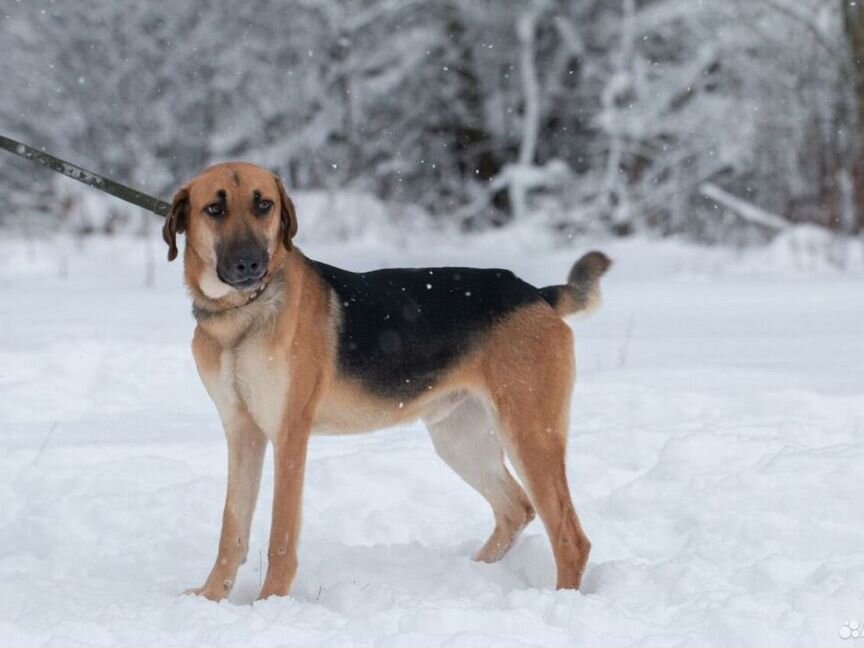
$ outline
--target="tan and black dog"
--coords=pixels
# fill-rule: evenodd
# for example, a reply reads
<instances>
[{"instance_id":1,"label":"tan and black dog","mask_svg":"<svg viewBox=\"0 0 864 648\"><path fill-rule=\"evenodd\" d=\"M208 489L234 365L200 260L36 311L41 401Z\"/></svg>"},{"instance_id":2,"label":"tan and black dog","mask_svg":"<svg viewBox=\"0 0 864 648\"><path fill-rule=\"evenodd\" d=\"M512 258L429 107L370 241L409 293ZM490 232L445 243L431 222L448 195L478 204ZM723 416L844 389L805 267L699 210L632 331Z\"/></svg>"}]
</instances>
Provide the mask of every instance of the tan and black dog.
<instances>
[{"instance_id":1,"label":"tan and black dog","mask_svg":"<svg viewBox=\"0 0 864 648\"><path fill-rule=\"evenodd\" d=\"M221 416L229 448L228 486L217 560L204 586L190 591L216 601L227 596L245 559L267 442L274 447L275 483L268 569L260 597L288 594L296 572L301 499L308 441L312 433L338 434L364 432L418 419L425 421L438 454L492 505L496 526L475 559L499 561L537 511L545 526L555 555L558 588L579 588L591 546L579 523L570 496L565 468L570 398L574 380L573 335L561 316L589 309L599 298L598 282L611 263L603 253L591 252L575 263L567 284L537 289L507 271L455 267L381 270L356 274L306 258L291 242L297 231L296 211L280 180L269 171L243 162L212 166L177 192L163 231L171 261L177 256L176 234L186 232L185 274L197 323L192 346L199 373ZM526 490L511 475L505 465L505 451Z\"/></svg>"}]
</instances>

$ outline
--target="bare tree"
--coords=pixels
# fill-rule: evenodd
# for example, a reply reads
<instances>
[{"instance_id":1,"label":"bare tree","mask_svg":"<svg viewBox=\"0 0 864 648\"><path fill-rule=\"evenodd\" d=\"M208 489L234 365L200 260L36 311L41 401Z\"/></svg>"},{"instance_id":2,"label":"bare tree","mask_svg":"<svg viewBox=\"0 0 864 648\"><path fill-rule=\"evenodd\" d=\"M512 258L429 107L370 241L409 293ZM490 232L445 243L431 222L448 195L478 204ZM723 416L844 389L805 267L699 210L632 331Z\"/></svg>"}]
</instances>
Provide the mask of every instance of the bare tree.
<instances>
[{"instance_id":1,"label":"bare tree","mask_svg":"<svg viewBox=\"0 0 864 648\"><path fill-rule=\"evenodd\" d=\"M844 27L853 75L853 86L855 113L855 130L852 175L855 219L853 225L853 231L859 232L864 231L864 3L857 0L840 0Z\"/></svg>"}]
</instances>

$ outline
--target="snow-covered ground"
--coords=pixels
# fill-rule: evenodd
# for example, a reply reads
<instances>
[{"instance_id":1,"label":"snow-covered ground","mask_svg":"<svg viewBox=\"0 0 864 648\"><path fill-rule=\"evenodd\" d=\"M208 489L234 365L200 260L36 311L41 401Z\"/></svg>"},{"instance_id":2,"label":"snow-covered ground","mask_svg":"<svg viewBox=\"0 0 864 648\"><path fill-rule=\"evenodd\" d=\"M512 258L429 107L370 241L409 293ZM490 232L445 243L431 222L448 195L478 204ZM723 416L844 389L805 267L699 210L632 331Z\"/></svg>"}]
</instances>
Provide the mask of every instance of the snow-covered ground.
<instances>
[{"instance_id":1,"label":"snow-covered ground","mask_svg":"<svg viewBox=\"0 0 864 648\"><path fill-rule=\"evenodd\" d=\"M843 272L803 251L812 236L787 236L772 248L746 254L702 250L672 243L620 242L605 245L618 262L605 284L605 306L590 319L575 321L579 374L573 407L568 464L573 496L594 548L581 592L554 591L554 567L547 539L536 520L502 562L490 566L469 560L493 526L487 506L436 457L420 425L356 437L316 438L311 445L298 576L291 597L251 604L261 583L273 479L268 464L248 559L230 601L217 604L178 593L203 581L215 555L226 474L226 450L216 413L199 382L188 347L193 326L177 263L168 266L155 232L151 244L128 239L26 244L20 241L0 242L0 646L31 646L788 646L853 645L851 620L864 621L864 271L857 247L834 250L848 266ZM355 270L392 265L460 264L505 266L537 284L558 283L587 243L558 249L528 231L512 230L469 240L381 241L371 235L338 245L307 240L306 254ZM154 287L144 287L146 257L157 258Z\"/></svg>"}]
</instances>

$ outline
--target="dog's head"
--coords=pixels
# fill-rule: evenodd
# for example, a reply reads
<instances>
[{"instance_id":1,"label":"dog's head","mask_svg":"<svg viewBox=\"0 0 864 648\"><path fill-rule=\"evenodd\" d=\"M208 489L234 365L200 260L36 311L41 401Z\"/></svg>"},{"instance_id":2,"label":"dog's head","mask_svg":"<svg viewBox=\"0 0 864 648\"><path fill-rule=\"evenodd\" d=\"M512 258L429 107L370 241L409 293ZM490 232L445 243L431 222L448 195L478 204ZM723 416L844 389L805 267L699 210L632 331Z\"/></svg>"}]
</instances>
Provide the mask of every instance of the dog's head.
<instances>
[{"instance_id":1,"label":"dog's head","mask_svg":"<svg viewBox=\"0 0 864 648\"><path fill-rule=\"evenodd\" d=\"M179 190L174 197L172 207L163 228L163 236L169 248L168 259L173 260L177 255L176 235L186 233L186 259L187 279L211 299L218 299L235 292L253 291L262 284L275 263L292 248L292 240L297 231L297 221L293 204L279 178L269 171L255 165L237 162L211 166Z\"/></svg>"}]
</instances>

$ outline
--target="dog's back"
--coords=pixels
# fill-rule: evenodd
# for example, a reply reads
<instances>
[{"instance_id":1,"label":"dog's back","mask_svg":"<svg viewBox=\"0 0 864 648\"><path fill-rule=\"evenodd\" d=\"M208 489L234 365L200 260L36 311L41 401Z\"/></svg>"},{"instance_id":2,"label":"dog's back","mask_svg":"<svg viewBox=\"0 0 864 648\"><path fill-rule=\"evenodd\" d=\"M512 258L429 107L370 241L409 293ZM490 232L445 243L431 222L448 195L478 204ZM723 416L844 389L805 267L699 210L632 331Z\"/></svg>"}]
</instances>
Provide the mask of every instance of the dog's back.
<instances>
[{"instance_id":1,"label":"dog's back","mask_svg":"<svg viewBox=\"0 0 864 648\"><path fill-rule=\"evenodd\" d=\"M509 270L460 267L400 268L356 273L315 261L309 263L337 296L340 315L338 351L341 370L362 382L370 391L385 397L411 398L434 387L437 380L457 360L466 356L478 342L484 339L492 328L518 309L532 304L547 303L564 315L589 309L599 300L599 280L611 263L603 253L593 252L582 257L573 267L567 284L537 288L520 279Z\"/></svg>"},{"instance_id":2,"label":"dog's back","mask_svg":"<svg viewBox=\"0 0 864 648\"><path fill-rule=\"evenodd\" d=\"M439 378L457 359L465 357L477 343L485 338L490 329L520 307L543 300L539 291L506 270L451 267L376 270L363 273L354 273L318 262L312 262L313 266L338 297L338 306L341 312L338 346L340 368L348 375L363 382L370 391L385 397L411 398L433 387Z\"/></svg>"}]
</instances>

